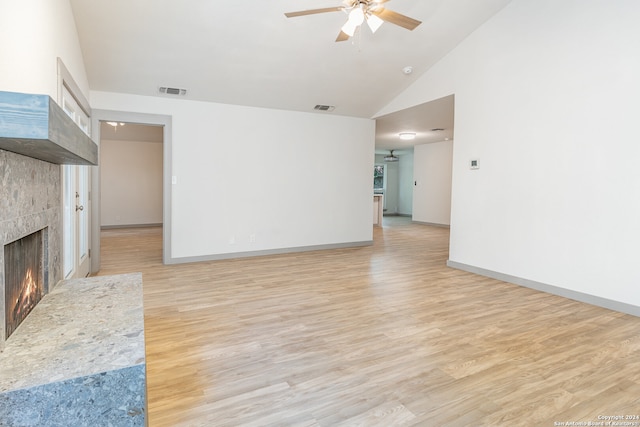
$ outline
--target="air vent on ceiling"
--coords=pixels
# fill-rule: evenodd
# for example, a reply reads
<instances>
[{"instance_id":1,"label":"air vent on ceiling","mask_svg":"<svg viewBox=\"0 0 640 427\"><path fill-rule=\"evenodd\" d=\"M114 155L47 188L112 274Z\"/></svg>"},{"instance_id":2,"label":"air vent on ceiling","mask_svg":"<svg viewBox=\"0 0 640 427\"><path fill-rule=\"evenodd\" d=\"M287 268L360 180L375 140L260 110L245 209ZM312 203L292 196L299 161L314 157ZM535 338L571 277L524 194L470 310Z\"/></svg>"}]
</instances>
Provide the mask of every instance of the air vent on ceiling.
<instances>
[{"instance_id":1,"label":"air vent on ceiling","mask_svg":"<svg viewBox=\"0 0 640 427\"><path fill-rule=\"evenodd\" d=\"M335 106L323 105L316 105L314 108L314 110L323 111L333 111L335 108Z\"/></svg>"},{"instance_id":2,"label":"air vent on ceiling","mask_svg":"<svg viewBox=\"0 0 640 427\"><path fill-rule=\"evenodd\" d=\"M175 88L167 87L160 87L159 90L160 93L172 95L186 95L187 91L186 89Z\"/></svg>"}]
</instances>

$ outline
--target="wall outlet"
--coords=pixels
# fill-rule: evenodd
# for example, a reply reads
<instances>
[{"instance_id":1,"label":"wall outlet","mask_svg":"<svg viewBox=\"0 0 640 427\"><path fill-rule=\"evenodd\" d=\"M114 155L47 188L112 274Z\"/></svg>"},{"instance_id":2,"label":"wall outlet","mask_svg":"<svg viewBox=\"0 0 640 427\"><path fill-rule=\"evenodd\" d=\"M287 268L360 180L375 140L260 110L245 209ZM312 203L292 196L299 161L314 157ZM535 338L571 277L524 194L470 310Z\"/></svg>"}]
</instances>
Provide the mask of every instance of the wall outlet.
<instances>
[{"instance_id":1,"label":"wall outlet","mask_svg":"<svg viewBox=\"0 0 640 427\"><path fill-rule=\"evenodd\" d=\"M469 165L470 165L470 169L474 170L479 169L480 165L479 164L479 159L471 159Z\"/></svg>"},{"instance_id":2,"label":"wall outlet","mask_svg":"<svg viewBox=\"0 0 640 427\"><path fill-rule=\"evenodd\" d=\"M256 239L256 235L255 234L251 234L249 237L249 242L251 243L255 243Z\"/></svg>"},{"instance_id":3,"label":"wall outlet","mask_svg":"<svg viewBox=\"0 0 640 427\"><path fill-rule=\"evenodd\" d=\"M229 244L235 244L235 236L231 236L229 239Z\"/></svg>"}]
</instances>

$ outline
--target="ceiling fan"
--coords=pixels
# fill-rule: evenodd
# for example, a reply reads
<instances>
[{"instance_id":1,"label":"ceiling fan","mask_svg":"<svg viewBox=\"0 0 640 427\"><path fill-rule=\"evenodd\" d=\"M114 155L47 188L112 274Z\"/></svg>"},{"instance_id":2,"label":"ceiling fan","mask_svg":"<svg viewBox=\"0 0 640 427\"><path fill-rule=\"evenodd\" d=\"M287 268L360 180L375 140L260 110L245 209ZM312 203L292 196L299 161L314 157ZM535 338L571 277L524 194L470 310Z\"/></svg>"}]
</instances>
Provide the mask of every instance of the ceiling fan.
<instances>
[{"instance_id":1,"label":"ceiling fan","mask_svg":"<svg viewBox=\"0 0 640 427\"><path fill-rule=\"evenodd\" d=\"M390 154L384 157L384 161L387 162L396 162L400 159L392 153L395 150L390 150Z\"/></svg>"},{"instance_id":2,"label":"ceiling fan","mask_svg":"<svg viewBox=\"0 0 640 427\"><path fill-rule=\"evenodd\" d=\"M422 22L385 8L382 4L391 0L343 0L343 6L332 7L285 13L288 18L315 14L342 11L348 15L347 21L342 27L335 42L345 41L354 35L357 29L365 20L374 34L385 21L409 30L413 30Z\"/></svg>"}]
</instances>

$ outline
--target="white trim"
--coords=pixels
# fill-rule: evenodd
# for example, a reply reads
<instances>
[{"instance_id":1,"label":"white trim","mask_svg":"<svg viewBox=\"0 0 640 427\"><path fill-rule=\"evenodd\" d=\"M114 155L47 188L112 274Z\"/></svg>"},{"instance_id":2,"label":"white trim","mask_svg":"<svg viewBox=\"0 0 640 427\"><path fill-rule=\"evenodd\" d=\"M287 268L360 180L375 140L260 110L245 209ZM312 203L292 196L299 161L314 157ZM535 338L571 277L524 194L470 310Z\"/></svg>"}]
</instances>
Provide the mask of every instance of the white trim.
<instances>
[{"instance_id":1,"label":"white trim","mask_svg":"<svg viewBox=\"0 0 640 427\"><path fill-rule=\"evenodd\" d=\"M82 123L78 118L74 112L72 119L75 123L84 133L91 134L92 110L87 99L60 57L57 57L57 103L65 112L65 98L67 93L75 102L79 110L86 116L88 129L82 127ZM71 165L62 165L60 169L61 191L61 198L60 202L62 219L61 230L62 239L60 243L62 250L60 264L63 278L66 279L78 274L84 273L84 267L82 271L78 269L85 263L80 261L80 256L76 251L80 249L78 242L78 223L74 221L74 240L73 267L70 272L66 272L66 258L68 254L64 243L66 231L64 226L65 216L65 178L66 174L65 170L73 170L74 176L74 183L77 189L78 170L79 166L71 167ZM87 256L89 259L88 275L92 273L92 266L91 251L95 240L99 240L99 234L93 234L94 228L92 222L93 214L95 207L91 198L91 189L88 189L87 200L87 208L91 213L88 218L89 224L86 231L88 241Z\"/></svg>"},{"instance_id":2,"label":"white trim","mask_svg":"<svg viewBox=\"0 0 640 427\"><path fill-rule=\"evenodd\" d=\"M447 260L447 266L472 273L537 290L593 305L620 312L640 317L640 307L633 305L588 294L523 278L489 270L449 260Z\"/></svg>"},{"instance_id":3,"label":"white trim","mask_svg":"<svg viewBox=\"0 0 640 427\"><path fill-rule=\"evenodd\" d=\"M64 87L66 87L70 94L76 101L85 114L90 118L92 113L90 105L77 84L59 56L57 59L58 87L58 98L57 102L60 104L62 102L63 96L62 92Z\"/></svg>"}]
</instances>

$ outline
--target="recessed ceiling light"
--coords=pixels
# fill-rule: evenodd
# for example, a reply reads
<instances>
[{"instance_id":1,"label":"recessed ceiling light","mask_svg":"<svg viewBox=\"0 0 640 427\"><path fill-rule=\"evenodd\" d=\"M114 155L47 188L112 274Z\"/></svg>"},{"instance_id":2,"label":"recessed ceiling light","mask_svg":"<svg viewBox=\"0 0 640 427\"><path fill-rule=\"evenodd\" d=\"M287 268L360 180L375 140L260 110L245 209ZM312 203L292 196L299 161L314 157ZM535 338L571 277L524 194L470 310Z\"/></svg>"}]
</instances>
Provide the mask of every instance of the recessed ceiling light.
<instances>
[{"instance_id":1,"label":"recessed ceiling light","mask_svg":"<svg viewBox=\"0 0 640 427\"><path fill-rule=\"evenodd\" d=\"M416 135L416 133L412 132L402 132L404 133L399 133L399 138L402 140L411 140L415 139Z\"/></svg>"}]
</instances>

